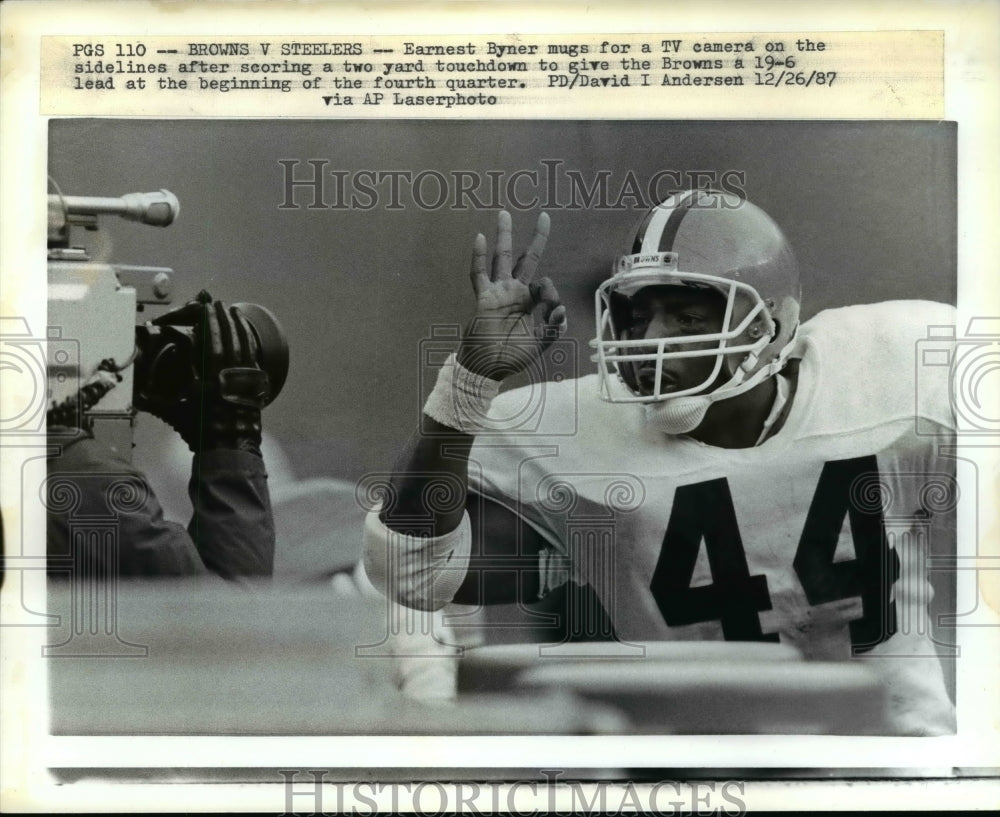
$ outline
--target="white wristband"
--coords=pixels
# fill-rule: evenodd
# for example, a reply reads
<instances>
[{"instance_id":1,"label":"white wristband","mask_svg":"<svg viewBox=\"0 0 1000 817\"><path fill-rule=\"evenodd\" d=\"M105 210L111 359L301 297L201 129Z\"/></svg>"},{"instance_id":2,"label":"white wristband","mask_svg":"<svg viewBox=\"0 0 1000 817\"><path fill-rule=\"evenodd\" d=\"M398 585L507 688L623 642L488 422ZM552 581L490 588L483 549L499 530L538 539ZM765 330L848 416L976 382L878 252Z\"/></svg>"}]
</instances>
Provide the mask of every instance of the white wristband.
<instances>
[{"instance_id":1,"label":"white wristband","mask_svg":"<svg viewBox=\"0 0 1000 817\"><path fill-rule=\"evenodd\" d=\"M456 354L452 353L442 366L433 389L426 402L423 411L428 416L447 427L472 435L495 428L487 421L491 403L499 392L500 383L490 378L470 372L458 363Z\"/></svg>"}]
</instances>

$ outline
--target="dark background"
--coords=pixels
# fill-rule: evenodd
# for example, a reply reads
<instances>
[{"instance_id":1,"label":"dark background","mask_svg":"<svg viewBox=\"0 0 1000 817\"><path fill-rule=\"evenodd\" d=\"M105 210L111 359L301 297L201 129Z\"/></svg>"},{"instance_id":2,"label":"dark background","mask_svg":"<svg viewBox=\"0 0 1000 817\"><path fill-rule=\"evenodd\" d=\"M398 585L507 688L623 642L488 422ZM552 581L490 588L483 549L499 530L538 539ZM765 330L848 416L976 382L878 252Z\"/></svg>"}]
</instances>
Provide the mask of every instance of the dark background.
<instances>
[{"instance_id":1,"label":"dark background","mask_svg":"<svg viewBox=\"0 0 1000 817\"><path fill-rule=\"evenodd\" d=\"M382 198L373 209L309 209L311 191L297 191L298 209L279 209L285 197L283 160L298 160L297 176L310 175L309 159L327 160L326 171L392 170L502 172L505 180L518 170L544 172L541 160L556 160L591 184L598 171L607 170L613 199L630 171L643 185L659 170L743 172L745 194L781 224L798 256L802 270L805 319L827 307L897 298L956 301L956 130L951 123L626 122L522 121L432 122L414 121L116 120L52 120L49 135L50 175L65 194L112 196L167 187L181 199L181 217L166 230L106 219L101 235L88 238L98 260L172 267L177 304L204 288L225 301L255 301L271 308L284 323L293 360L285 390L265 415L265 428L286 452L295 477L330 476L353 480L370 470L386 470L415 423L429 383L420 382L419 344L435 324L461 324L473 306L467 275L472 239L479 230L493 240L494 210L416 207L404 184L400 210L389 208L388 183L377 186ZM592 370L586 343L594 334L592 292L620 251L626 250L645 203L619 209L551 208L552 234L540 273L553 277L569 309L569 337L577 341L584 374ZM524 248L536 211L514 211L515 251ZM336 199L332 176L326 186L327 204ZM560 179L560 197L570 200L568 180ZM437 187L429 181L425 198L436 199Z\"/></svg>"}]
</instances>

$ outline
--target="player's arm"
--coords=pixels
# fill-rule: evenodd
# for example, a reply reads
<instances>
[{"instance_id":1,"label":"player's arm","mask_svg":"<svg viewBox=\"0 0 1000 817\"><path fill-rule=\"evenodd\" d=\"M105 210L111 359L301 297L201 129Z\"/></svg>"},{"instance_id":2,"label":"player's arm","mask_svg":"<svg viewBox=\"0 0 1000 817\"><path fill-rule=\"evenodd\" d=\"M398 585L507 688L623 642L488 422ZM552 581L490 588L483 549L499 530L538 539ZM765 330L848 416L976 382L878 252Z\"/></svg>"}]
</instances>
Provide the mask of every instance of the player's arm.
<instances>
[{"instance_id":1,"label":"player's arm","mask_svg":"<svg viewBox=\"0 0 1000 817\"><path fill-rule=\"evenodd\" d=\"M477 308L466 326L457 355L446 363L424 409L426 416L399 458L381 511L368 517L365 535L365 567L373 584L392 598L418 609L437 609L450 601L463 583L473 553L482 554L480 536L487 538L490 547L518 546L521 522L515 515L498 506L490 510L488 531L477 517L475 526L466 510L469 455L491 401L503 380L529 367L562 330L566 317L555 287L548 278L532 281L548 237L549 216L540 215L529 248L513 262L510 214L498 214L496 243L491 266L487 262L487 243L482 233L475 238L470 273ZM542 322L538 332L534 331L532 313L541 306Z\"/></svg>"}]
</instances>

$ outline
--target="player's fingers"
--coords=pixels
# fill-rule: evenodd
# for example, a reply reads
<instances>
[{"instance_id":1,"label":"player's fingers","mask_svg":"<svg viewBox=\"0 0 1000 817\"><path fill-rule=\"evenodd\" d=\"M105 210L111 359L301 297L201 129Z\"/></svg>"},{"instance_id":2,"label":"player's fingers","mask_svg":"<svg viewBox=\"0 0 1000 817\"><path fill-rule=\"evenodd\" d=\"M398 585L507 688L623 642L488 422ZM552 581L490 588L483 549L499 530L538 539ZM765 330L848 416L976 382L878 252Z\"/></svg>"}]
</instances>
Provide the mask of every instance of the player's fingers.
<instances>
[{"instance_id":1,"label":"player's fingers","mask_svg":"<svg viewBox=\"0 0 1000 817\"><path fill-rule=\"evenodd\" d=\"M540 350L542 351L546 349L566 331L567 326L566 307L560 304L553 309L546 321L541 327L539 331Z\"/></svg>"},{"instance_id":2,"label":"player's fingers","mask_svg":"<svg viewBox=\"0 0 1000 817\"><path fill-rule=\"evenodd\" d=\"M562 304L558 293L551 279L545 277L529 286L535 303L543 305L543 322L536 331L543 350L562 334L566 327L566 310Z\"/></svg>"},{"instance_id":3,"label":"player's fingers","mask_svg":"<svg viewBox=\"0 0 1000 817\"><path fill-rule=\"evenodd\" d=\"M543 315L547 318L554 308L558 306L561 302L558 292L551 279L547 276L529 284L529 289L534 304L543 304L545 308Z\"/></svg>"},{"instance_id":4,"label":"player's fingers","mask_svg":"<svg viewBox=\"0 0 1000 817\"><path fill-rule=\"evenodd\" d=\"M535 274L538 264L547 242L550 226L550 217L544 212L539 215L530 245L518 261L512 275L525 283L530 283Z\"/></svg>"},{"instance_id":5,"label":"player's fingers","mask_svg":"<svg viewBox=\"0 0 1000 817\"><path fill-rule=\"evenodd\" d=\"M485 236L480 233L475 237L473 248L470 271L470 277L474 293L478 297L489 282L490 279L487 273L487 246Z\"/></svg>"},{"instance_id":6,"label":"player's fingers","mask_svg":"<svg viewBox=\"0 0 1000 817\"><path fill-rule=\"evenodd\" d=\"M497 216L497 228L491 279L494 281L510 279L512 270L512 222L510 214L502 209Z\"/></svg>"},{"instance_id":7,"label":"player's fingers","mask_svg":"<svg viewBox=\"0 0 1000 817\"><path fill-rule=\"evenodd\" d=\"M564 305L558 304L547 317L545 321L545 325L551 328L559 335L566 331L568 322L566 309Z\"/></svg>"}]
</instances>

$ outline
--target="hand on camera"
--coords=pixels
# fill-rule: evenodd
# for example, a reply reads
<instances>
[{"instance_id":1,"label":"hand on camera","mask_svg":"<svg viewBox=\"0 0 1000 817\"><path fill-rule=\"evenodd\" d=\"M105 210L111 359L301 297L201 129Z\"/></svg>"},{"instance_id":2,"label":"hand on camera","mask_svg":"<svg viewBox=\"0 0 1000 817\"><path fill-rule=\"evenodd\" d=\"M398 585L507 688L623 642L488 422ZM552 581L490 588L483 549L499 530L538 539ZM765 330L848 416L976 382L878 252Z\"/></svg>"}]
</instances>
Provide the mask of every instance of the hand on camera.
<instances>
[{"instance_id":1,"label":"hand on camera","mask_svg":"<svg viewBox=\"0 0 1000 817\"><path fill-rule=\"evenodd\" d=\"M487 271L487 247L485 238L481 233L475 238L470 275L476 298L476 314L465 328L457 360L468 371L499 381L529 367L565 329L566 313L555 287L549 278L533 279L548 237L549 217L544 212L539 216L531 243L514 265L512 258L512 231L510 214L503 210L498 214L496 242L491 269ZM540 326L534 328L532 314L539 305L543 306Z\"/></svg>"},{"instance_id":2,"label":"hand on camera","mask_svg":"<svg viewBox=\"0 0 1000 817\"><path fill-rule=\"evenodd\" d=\"M258 454L261 438L261 411L270 394L269 376L259 367L257 339L249 323L237 308L213 299L203 290L195 300L154 320L156 326L191 327L194 337L193 360L194 377L189 393L179 395L176 401L142 407L161 418L176 430L194 452L215 449L244 449Z\"/></svg>"}]
</instances>

